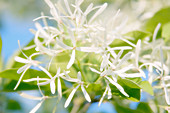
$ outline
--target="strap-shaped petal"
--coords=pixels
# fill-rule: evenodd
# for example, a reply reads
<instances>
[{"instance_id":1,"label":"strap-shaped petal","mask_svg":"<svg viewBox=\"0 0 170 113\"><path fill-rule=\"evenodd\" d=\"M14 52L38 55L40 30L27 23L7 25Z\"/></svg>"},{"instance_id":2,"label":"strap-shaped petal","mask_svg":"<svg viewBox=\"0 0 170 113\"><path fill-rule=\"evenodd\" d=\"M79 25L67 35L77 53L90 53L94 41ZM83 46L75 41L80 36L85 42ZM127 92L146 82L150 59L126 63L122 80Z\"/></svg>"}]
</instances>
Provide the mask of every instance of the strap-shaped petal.
<instances>
[{"instance_id":1,"label":"strap-shaped petal","mask_svg":"<svg viewBox=\"0 0 170 113\"><path fill-rule=\"evenodd\" d=\"M29 113L35 113L41 106L44 101L40 101Z\"/></svg>"},{"instance_id":2,"label":"strap-shaped petal","mask_svg":"<svg viewBox=\"0 0 170 113\"><path fill-rule=\"evenodd\" d=\"M107 86L99 102L98 106L100 106L108 90L108 88Z\"/></svg>"},{"instance_id":3,"label":"strap-shaped petal","mask_svg":"<svg viewBox=\"0 0 170 113\"><path fill-rule=\"evenodd\" d=\"M61 82L59 76L58 77L58 94L61 99L62 96L62 91Z\"/></svg>"},{"instance_id":4,"label":"strap-shaped petal","mask_svg":"<svg viewBox=\"0 0 170 113\"><path fill-rule=\"evenodd\" d=\"M79 86L75 86L77 87L73 89L66 101L64 107L66 108L70 103L76 91L79 87L81 85L77 85Z\"/></svg>"},{"instance_id":5,"label":"strap-shaped petal","mask_svg":"<svg viewBox=\"0 0 170 113\"><path fill-rule=\"evenodd\" d=\"M107 5L107 3L104 3L97 11L91 18L89 21L90 24L98 15L99 15L106 9Z\"/></svg>"},{"instance_id":6,"label":"strap-shaped petal","mask_svg":"<svg viewBox=\"0 0 170 113\"><path fill-rule=\"evenodd\" d=\"M15 59L15 61L22 63L30 63L30 61L26 59L16 56L14 59Z\"/></svg>"},{"instance_id":7,"label":"strap-shaped petal","mask_svg":"<svg viewBox=\"0 0 170 113\"><path fill-rule=\"evenodd\" d=\"M132 53L130 52L129 52L125 55L124 56L121 60L117 65L116 67L118 68L119 67L131 57Z\"/></svg>"},{"instance_id":8,"label":"strap-shaped petal","mask_svg":"<svg viewBox=\"0 0 170 113\"><path fill-rule=\"evenodd\" d=\"M56 37L57 44L61 47L65 49L69 49L67 50L73 49L73 47L68 46L61 41L57 38Z\"/></svg>"},{"instance_id":9,"label":"strap-shaped petal","mask_svg":"<svg viewBox=\"0 0 170 113\"><path fill-rule=\"evenodd\" d=\"M55 94L55 90L56 88L55 84L55 80L52 80L50 83L50 87L52 95L53 94Z\"/></svg>"},{"instance_id":10,"label":"strap-shaped petal","mask_svg":"<svg viewBox=\"0 0 170 113\"><path fill-rule=\"evenodd\" d=\"M123 50L128 50L133 48L129 46L120 46L122 47L117 47L109 48L108 51Z\"/></svg>"},{"instance_id":11,"label":"strap-shaped petal","mask_svg":"<svg viewBox=\"0 0 170 113\"><path fill-rule=\"evenodd\" d=\"M81 81L81 72L79 71L77 75L78 80Z\"/></svg>"},{"instance_id":12,"label":"strap-shaped petal","mask_svg":"<svg viewBox=\"0 0 170 113\"><path fill-rule=\"evenodd\" d=\"M25 98L35 100L42 100L42 97L40 97L29 95L25 93L21 92L18 92L19 95Z\"/></svg>"},{"instance_id":13,"label":"strap-shaped petal","mask_svg":"<svg viewBox=\"0 0 170 113\"><path fill-rule=\"evenodd\" d=\"M17 72L19 74L23 72L29 65L30 64L27 64L23 66L18 69Z\"/></svg>"},{"instance_id":14,"label":"strap-shaped petal","mask_svg":"<svg viewBox=\"0 0 170 113\"><path fill-rule=\"evenodd\" d=\"M27 79L22 81L27 82L38 81L36 80L41 81L45 81L46 80L47 81L51 79L45 78L30 78L32 79Z\"/></svg>"},{"instance_id":15,"label":"strap-shaped petal","mask_svg":"<svg viewBox=\"0 0 170 113\"><path fill-rule=\"evenodd\" d=\"M20 83L23 77L26 72L31 66L29 64L22 74L19 79L14 89L15 90L16 90Z\"/></svg>"},{"instance_id":16,"label":"strap-shaped petal","mask_svg":"<svg viewBox=\"0 0 170 113\"><path fill-rule=\"evenodd\" d=\"M91 71L95 72L96 73L100 74L102 73L93 68L89 67Z\"/></svg>"},{"instance_id":17,"label":"strap-shaped petal","mask_svg":"<svg viewBox=\"0 0 170 113\"><path fill-rule=\"evenodd\" d=\"M88 102L91 102L91 99L89 95L85 89L83 85L81 85L81 88L85 98Z\"/></svg>"},{"instance_id":18,"label":"strap-shaped petal","mask_svg":"<svg viewBox=\"0 0 170 113\"><path fill-rule=\"evenodd\" d=\"M99 53L103 50L101 48L97 47L78 47L75 49L81 51L86 52L90 52Z\"/></svg>"},{"instance_id":19,"label":"strap-shaped petal","mask_svg":"<svg viewBox=\"0 0 170 113\"><path fill-rule=\"evenodd\" d=\"M69 69L73 64L75 60L75 50L73 50L72 53L70 60L67 66L67 69Z\"/></svg>"},{"instance_id":20,"label":"strap-shaped petal","mask_svg":"<svg viewBox=\"0 0 170 113\"><path fill-rule=\"evenodd\" d=\"M136 66L138 69L139 56L140 51L141 47L141 40L139 39L137 43L135 53L135 58Z\"/></svg>"},{"instance_id":21,"label":"strap-shaped petal","mask_svg":"<svg viewBox=\"0 0 170 113\"><path fill-rule=\"evenodd\" d=\"M115 82L110 78L106 76L105 78L107 78L111 84L115 85L119 90L121 93L128 97L130 96L124 91L124 90L122 86Z\"/></svg>"},{"instance_id":22,"label":"strap-shaped petal","mask_svg":"<svg viewBox=\"0 0 170 113\"><path fill-rule=\"evenodd\" d=\"M93 3L90 3L90 4L86 9L84 13L85 16L89 14L92 10L93 6Z\"/></svg>"}]
</instances>

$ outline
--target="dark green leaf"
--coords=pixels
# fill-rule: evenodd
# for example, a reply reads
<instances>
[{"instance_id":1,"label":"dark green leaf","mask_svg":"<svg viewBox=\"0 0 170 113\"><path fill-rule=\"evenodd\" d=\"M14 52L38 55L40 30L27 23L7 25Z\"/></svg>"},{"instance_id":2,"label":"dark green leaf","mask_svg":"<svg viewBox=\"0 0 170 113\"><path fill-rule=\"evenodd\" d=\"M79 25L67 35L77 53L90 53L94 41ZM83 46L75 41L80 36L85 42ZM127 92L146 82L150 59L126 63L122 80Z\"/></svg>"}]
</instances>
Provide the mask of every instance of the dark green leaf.
<instances>
[{"instance_id":1,"label":"dark green leaf","mask_svg":"<svg viewBox=\"0 0 170 113\"><path fill-rule=\"evenodd\" d=\"M12 92L24 90L38 90L38 86L36 85L31 84L27 83L25 83L21 82L17 89L15 91L14 88L17 83L17 80L12 80L12 81L4 85L2 91L5 92Z\"/></svg>"},{"instance_id":2,"label":"dark green leaf","mask_svg":"<svg viewBox=\"0 0 170 113\"><path fill-rule=\"evenodd\" d=\"M153 112L150 107L148 103L142 102L140 102L137 108L137 110L141 111L143 113L153 113Z\"/></svg>"},{"instance_id":3,"label":"dark green leaf","mask_svg":"<svg viewBox=\"0 0 170 113\"><path fill-rule=\"evenodd\" d=\"M140 86L139 86L134 82L130 80L126 79L123 79L119 78L117 82L124 88L125 92L129 95L128 99L134 101L138 102L139 100L140 102Z\"/></svg>"},{"instance_id":4,"label":"dark green leaf","mask_svg":"<svg viewBox=\"0 0 170 113\"><path fill-rule=\"evenodd\" d=\"M20 103L15 100L10 99L10 100L7 101L7 109L10 110L20 110L21 109L21 105L19 104Z\"/></svg>"},{"instance_id":5,"label":"dark green leaf","mask_svg":"<svg viewBox=\"0 0 170 113\"><path fill-rule=\"evenodd\" d=\"M127 107L125 107L121 105L115 104L115 108L117 112L118 113L144 113L138 110L133 110Z\"/></svg>"},{"instance_id":6,"label":"dark green leaf","mask_svg":"<svg viewBox=\"0 0 170 113\"><path fill-rule=\"evenodd\" d=\"M10 69L0 72L0 76L1 78L5 78L14 80L18 80L21 75L22 74L18 74L17 71L19 69ZM46 78L47 77L48 79L48 75L46 75L43 71L33 70L35 69L31 69L27 70L27 71L24 76L23 79L37 78L38 75L40 78Z\"/></svg>"}]
</instances>

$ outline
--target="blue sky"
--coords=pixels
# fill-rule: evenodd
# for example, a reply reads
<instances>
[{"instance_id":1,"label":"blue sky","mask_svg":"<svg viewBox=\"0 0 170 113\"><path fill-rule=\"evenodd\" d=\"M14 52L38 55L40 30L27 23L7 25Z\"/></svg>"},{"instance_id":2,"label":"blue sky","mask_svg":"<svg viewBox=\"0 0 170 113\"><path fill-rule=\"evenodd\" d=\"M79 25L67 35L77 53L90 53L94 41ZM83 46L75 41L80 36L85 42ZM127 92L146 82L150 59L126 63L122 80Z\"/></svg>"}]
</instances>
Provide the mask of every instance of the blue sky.
<instances>
[{"instance_id":1,"label":"blue sky","mask_svg":"<svg viewBox=\"0 0 170 113\"><path fill-rule=\"evenodd\" d=\"M34 28L34 22L31 20L35 18L34 17L21 19L22 18L18 18L11 14L6 10L1 15L1 19L2 27L0 29L0 34L2 39L3 45L2 50L2 54L5 61L7 61L7 60L18 48L18 40L20 40L21 46L25 45L26 44L33 38L33 34L29 31L30 28Z\"/></svg>"}]
</instances>

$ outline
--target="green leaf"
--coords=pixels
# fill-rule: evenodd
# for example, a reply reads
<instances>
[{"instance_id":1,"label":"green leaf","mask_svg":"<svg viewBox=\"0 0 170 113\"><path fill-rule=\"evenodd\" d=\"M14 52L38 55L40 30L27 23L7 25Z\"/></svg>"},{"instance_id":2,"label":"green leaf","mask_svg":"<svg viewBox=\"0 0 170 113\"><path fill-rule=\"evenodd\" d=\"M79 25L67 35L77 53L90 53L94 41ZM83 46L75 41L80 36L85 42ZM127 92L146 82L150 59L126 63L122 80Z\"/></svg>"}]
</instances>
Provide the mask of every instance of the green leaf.
<instances>
[{"instance_id":1,"label":"green leaf","mask_svg":"<svg viewBox=\"0 0 170 113\"><path fill-rule=\"evenodd\" d=\"M9 99L7 102L7 108L5 109L12 110L21 110L21 105L19 104L20 103L15 100Z\"/></svg>"},{"instance_id":2,"label":"green leaf","mask_svg":"<svg viewBox=\"0 0 170 113\"><path fill-rule=\"evenodd\" d=\"M153 96L154 94L151 84L147 81L141 81L139 84L140 87L146 92Z\"/></svg>"},{"instance_id":3,"label":"green leaf","mask_svg":"<svg viewBox=\"0 0 170 113\"><path fill-rule=\"evenodd\" d=\"M166 24L162 27L162 37L169 38L170 38L170 22Z\"/></svg>"},{"instance_id":4,"label":"green leaf","mask_svg":"<svg viewBox=\"0 0 170 113\"><path fill-rule=\"evenodd\" d=\"M160 24L161 22L162 26L167 23L170 22L170 7L166 7L168 8L164 8L160 10L156 13L155 14L153 17L148 20L144 26L144 29L146 29L146 31L153 33L153 32L159 22Z\"/></svg>"},{"instance_id":5,"label":"green leaf","mask_svg":"<svg viewBox=\"0 0 170 113\"><path fill-rule=\"evenodd\" d=\"M15 80L19 80L19 79L21 75L22 74L18 74L17 71L19 69L10 69L0 72L0 76L1 78L5 78ZM37 78L35 77L39 76L41 78L46 78L47 77L48 79L48 75L46 75L43 71L33 70L35 69L31 69L27 70L27 71L24 75L23 79Z\"/></svg>"},{"instance_id":6,"label":"green leaf","mask_svg":"<svg viewBox=\"0 0 170 113\"><path fill-rule=\"evenodd\" d=\"M141 111L143 113L153 113L153 112L150 107L148 103L142 102L140 102L137 108L137 110Z\"/></svg>"},{"instance_id":7,"label":"green leaf","mask_svg":"<svg viewBox=\"0 0 170 113\"><path fill-rule=\"evenodd\" d=\"M14 88L17 83L17 80L13 80L3 86L3 89L0 91L7 92L13 92L25 90L38 90L38 86L34 84L27 83L21 82L17 89L15 91ZM44 85L42 88L41 86L41 89L45 89ZM48 88L49 90L49 87Z\"/></svg>"},{"instance_id":8,"label":"green leaf","mask_svg":"<svg viewBox=\"0 0 170 113\"><path fill-rule=\"evenodd\" d=\"M123 79L119 78L117 82L124 88L125 92L129 95L128 99L136 102L140 101L140 88L141 90L140 86L139 86L134 82L130 80L126 79Z\"/></svg>"},{"instance_id":9,"label":"green leaf","mask_svg":"<svg viewBox=\"0 0 170 113\"><path fill-rule=\"evenodd\" d=\"M135 39L131 41L131 42L136 44L139 39L141 39L141 40L151 35L150 33L147 33L143 31L135 30L136 31L132 31L125 34L123 35L134 38Z\"/></svg>"},{"instance_id":10,"label":"green leaf","mask_svg":"<svg viewBox=\"0 0 170 113\"><path fill-rule=\"evenodd\" d=\"M133 110L127 107L117 104L115 104L115 108L117 112L118 113L144 113L138 110Z\"/></svg>"},{"instance_id":11,"label":"green leaf","mask_svg":"<svg viewBox=\"0 0 170 113\"><path fill-rule=\"evenodd\" d=\"M122 36L127 36L132 38L132 40L128 40L131 42L135 44L136 44L139 39L141 39L141 40L151 35L151 34L144 32L143 31L135 30L136 31L132 31L125 34ZM129 44L119 39L115 39L117 40L114 40L112 44L109 46L113 47L124 46L131 46Z\"/></svg>"}]
</instances>

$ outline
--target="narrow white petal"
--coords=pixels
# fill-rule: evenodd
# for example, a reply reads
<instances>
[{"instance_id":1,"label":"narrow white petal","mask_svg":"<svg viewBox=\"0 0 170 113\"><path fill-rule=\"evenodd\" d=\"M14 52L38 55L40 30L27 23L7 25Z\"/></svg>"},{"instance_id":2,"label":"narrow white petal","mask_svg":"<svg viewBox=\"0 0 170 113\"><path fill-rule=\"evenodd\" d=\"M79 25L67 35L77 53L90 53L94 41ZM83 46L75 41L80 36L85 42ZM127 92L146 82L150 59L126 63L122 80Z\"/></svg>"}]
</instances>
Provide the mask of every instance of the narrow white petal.
<instances>
[{"instance_id":1,"label":"narrow white petal","mask_svg":"<svg viewBox=\"0 0 170 113\"><path fill-rule=\"evenodd\" d=\"M35 25L37 29L43 36L47 38L50 37L40 24L36 22Z\"/></svg>"},{"instance_id":2,"label":"narrow white petal","mask_svg":"<svg viewBox=\"0 0 170 113\"><path fill-rule=\"evenodd\" d=\"M55 94L55 88L56 90L55 81L53 79L50 83L50 87L52 95L53 94Z\"/></svg>"},{"instance_id":3,"label":"narrow white petal","mask_svg":"<svg viewBox=\"0 0 170 113\"><path fill-rule=\"evenodd\" d=\"M106 55L108 56L104 55L103 54L103 59L101 63L100 70L101 71L108 65L109 57L110 59L110 54Z\"/></svg>"},{"instance_id":4,"label":"narrow white petal","mask_svg":"<svg viewBox=\"0 0 170 113\"><path fill-rule=\"evenodd\" d=\"M72 13L67 0L64 0L64 2L68 12L69 12L70 16L72 16Z\"/></svg>"},{"instance_id":5,"label":"narrow white petal","mask_svg":"<svg viewBox=\"0 0 170 113\"><path fill-rule=\"evenodd\" d=\"M84 13L85 16L89 14L92 10L93 6L93 3L91 3L86 9Z\"/></svg>"},{"instance_id":6,"label":"narrow white petal","mask_svg":"<svg viewBox=\"0 0 170 113\"><path fill-rule=\"evenodd\" d=\"M15 59L15 61L22 63L30 63L30 61L26 59L16 56L14 59Z\"/></svg>"},{"instance_id":7,"label":"narrow white petal","mask_svg":"<svg viewBox=\"0 0 170 113\"><path fill-rule=\"evenodd\" d=\"M123 87L118 84L119 83L114 82L111 78L107 77L104 77L108 79L110 83L111 83L117 87L121 93L128 97L130 96L124 91Z\"/></svg>"},{"instance_id":8,"label":"narrow white petal","mask_svg":"<svg viewBox=\"0 0 170 113\"><path fill-rule=\"evenodd\" d=\"M38 83L38 85L41 85L39 86L44 85L45 85L49 84L52 80L50 79L45 82ZM37 80L39 80L38 78Z\"/></svg>"},{"instance_id":9,"label":"narrow white petal","mask_svg":"<svg viewBox=\"0 0 170 113\"><path fill-rule=\"evenodd\" d=\"M81 72L79 71L77 75L78 80L82 81L81 80Z\"/></svg>"},{"instance_id":10,"label":"narrow white petal","mask_svg":"<svg viewBox=\"0 0 170 113\"><path fill-rule=\"evenodd\" d=\"M104 3L98 10L91 18L89 21L90 24L98 15L99 15L104 11L107 6L107 3Z\"/></svg>"},{"instance_id":11,"label":"narrow white petal","mask_svg":"<svg viewBox=\"0 0 170 113\"><path fill-rule=\"evenodd\" d=\"M142 69L138 69L140 73L141 76L145 78L146 78L146 76L143 70Z\"/></svg>"},{"instance_id":12,"label":"narrow white petal","mask_svg":"<svg viewBox=\"0 0 170 113\"><path fill-rule=\"evenodd\" d=\"M42 66L38 66L39 70L40 69L44 72L51 78L52 78L51 74L44 68Z\"/></svg>"},{"instance_id":13,"label":"narrow white petal","mask_svg":"<svg viewBox=\"0 0 170 113\"><path fill-rule=\"evenodd\" d=\"M139 77L143 77L143 75L139 73L133 73L129 74L123 73L119 73L121 74L117 74L121 77L125 77L132 78Z\"/></svg>"},{"instance_id":14,"label":"narrow white petal","mask_svg":"<svg viewBox=\"0 0 170 113\"><path fill-rule=\"evenodd\" d=\"M116 58L116 61L118 61L123 53L123 50L120 50Z\"/></svg>"},{"instance_id":15,"label":"narrow white petal","mask_svg":"<svg viewBox=\"0 0 170 113\"><path fill-rule=\"evenodd\" d=\"M136 45L126 39L122 38L118 38L121 40L125 42L134 47L136 47Z\"/></svg>"},{"instance_id":16,"label":"narrow white petal","mask_svg":"<svg viewBox=\"0 0 170 113\"><path fill-rule=\"evenodd\" d=\"M27 82L38 81L36 80L41 81L45 81L46 80L47 81L51 79L45 78L30 78L32 79L27 79L22 81Z\"/></svg>"},{"instance_id":17,"label":"narrow white petal","mask_svg":"<svg viewBox=\"0 0 170 113\"><path fill-rule=\"evenodd\" d=\"M87 52L91 52L98 53L102 52L102 49L98 47L78 47L75 49L80 51Z\"/></svg>"},{"instance_id":18,"label":"narrow white petal","mask_svg":"<svg viewBox=\"0 0 170 113\"><path fill-rule=\"evenodd\" d=\"M123 73L131 69L135 69L136 68L132 65L134 64L132 64L119 70L113 71L118 74L120 73Z\"/></svg>"},{"instance_id":19,"label":"narrow white petal","mask_svg":"<svg viewBox=\"0 0 170 113\"><path fill-rule=\"evenodd\" d=\"M75 50L73 50L72 53L70 60L67 66L67 69L69 69L73 64L75 60Z\"/></svg>"},{"instance_id":20,"label":"narrow white petal","mask_svg":"<svg viewBox=\"0 0 170 113\"><path fill-rule=\"evenodd\" d=\"M108 99L111 99L112 97L111 89L108 84L107 88L108 86Z\"/></svg>"},{"instance_id":21,"label":"narrow white petal","mask_svg":"<svg viewBox=\"0 0 170 113\"><path fill-rule=\"evenodd\" d=\"M98 106L100 106L105 96L107 91L108 91L108 90L107 86L99 102Z\"/></svg>"},{"instance_id":22,"label":"narrow white petal","mask_svg":"<svg viewBox=\"0 0 170 113\"><path fill-rule=\"evenodd\" d=\"M59 76L61 70L60 67L59 67L57 71L57 75Z\"/></svg>"},{"instance_id":23,"label":"narrow white petal","mask_svg":"<svg viewBox=\"0 0 170 113\"><path fill-rule=\"evenodd\" d=\"M106 70L102 72L100 76L113 75L114 76L115 75L114 71L110 70Z\"/></svg>"},{"instance_id":24,"label":"narrow white petal","mask_svg":"<svg viewBox=\"0 0 170 113\"><path fill-rule=\"evenodd\" d=\"M125 55L124 56L121 60L116 67L119 67L120 66L130 58L132 54L130 51L129 53L128 53Z\"/></svg>"},{"instance_id":25,"label":"narrow white petal","mask_svg":"<svg viewBox=\"0 0 170 113\"><path fill-rule=\"evenodd\" d=\"M139 55L141 47L141 40L139 39L136 46L135 55L136 67L138 67Z\"/></svg>"},{"instance_id":26,"label":"narrow white petal","mask_svg":"<svg viewBox=\"0 0 170 113\"><path fill-rule=\"evenodd\" d=\"M123 46L121 47L117 47L109 48L108 51L121 50L128 50L133 48L129 46Z\"/></svg>"},{"instance_id":27,"label":"narrow white petal","mask_svg":"<svg viewBox=\"0 0 170 113\"><path fill-rule=\"evenodd\" d=\"M28 50L36 47L36 45L30 45L32 46L24 47L23 50Z\"/></svg>"},{"instance_id":28,"label":"narrow white petal","mask_svg":"<svg viewBox=\"0 0 170 113\"><path fill-rule=\"evenodd\" d=\"M88 102L91 102L91 99L87 92L83 86L82 84L81 86L82 91L84 95L84 96Z\"/></svg>"},{"instance_id":29,"label":"narrow white petal","mask_svg":"<svg viewBox=\"0 0 170 113\"><path fill-rule=\"evenodd\" d=\"M161 26L160 22L156 27L154 31L153 38L153 43L156 39L156 37L159 30Z\"/></svg>"},{"instance_id":30,"label":"narrow white petal","mask_svg":"<svg viewBox=\"0 0 170 113\"><path fill-rule=\"evenodd\" d=\"M26 72L31 66L29 65L24 71L21 75L14 89L15 90L16 90L20 83L23 77Z\"/></svg>"},{"instance_id":31,"label":"narrow white petal","mask_svg":"<svg viewBox=\"0 0 170 113\"><path fill-rule=\"evenodd\" d=\"M100 74L102 73L93 68L89 67L91 71L95 72L96 73Z\"/></svg>"},{"instance_id":32,"label":"narrow white petal","mask_svg":"<svg viewBox=\"0 0 170 113\"><path fill-rule=\"evenodd\" d=\"M19 74L25 70L28 66L27 64L23 66L18 69L17 72Z\"/></svg>"},{"instance_id":33,"label":"narrow white petal","mask_svg":"<svg viewBox=\"0 0 170 113\"><path fill-rule=\"evenodd\" d=\"M116 67L112 62L108 61L108 63L111 67L113 69L117 68Z\"/></svg>"},{"instance_id":34,"label":"narrow white petal","mask_svg":"<svg viewBox=\"0 0 170 113\"><path fill-rule=\"evenodd\" d=\"M34 113L39 109L43 102L44 101L40 101L29 113Z\"/></svg>"},{"instance_id":35,"label":"narrow white petal","mask_svg":"<svg viewBox=\"0 0 170 113\"><path fill-rule=\"evenodd\" d=\"M79 87L80 85L77 86L77 87L73 89L66 101L64 107L66 108L70 103L76 91Z\"/></svg>"},{"instance_id":36,"label":"narrow white petal","mask_svg":"<svg viewBox=\"0 0 170 113\"><path fill-rule=\"evenodd\" d=\"M170 99L167 87L166 87L164 79L162 79L162 84L164 89L165 95L165 99L168 105L170 105Z\"/></svg>"},{"instance_id":37,"label":"narrow white petal","mask_svg":"<svg viewBox=\"0 0 170 113\"><path fill-rule=\"evenodd\" d=\"M72 47L68 46L61 41L57 38L56 37L57 44L61 47L65 49L69 49L67 50L74 49Z\"/></svg>"},{"instance_id":38,"label":"narrow white petal","mask_svg":"<svg viewBox=\"0 0 170 113\"><path fill-rule=\"evenodd\" d=\"M111 55L116 59L117 55L116 54L114 51L110 51Z\"/></svg>"},{"instance_id":39,"label":"narrow white petal","mask_svg":"<svg viewBox=\"0 0 170 113\"><path fill-rule=\"evenodd\" d=\"M58 76L58 94L61 99L62 96L62 91L60 78Z\"/></svg>"},{"instance_id":40,"label":"narrow white petal","mask_svg":"<svg viewBox=\"0 0 170 113\"><path fill-rule=\"evenodd\" d=\"M164 80L170 80L170 76L164 76L164 78L163 76Z\"/></svg>"},{"instance_id":41,"label":"narrow white petal","mask_svg":"<svg viewBox=\"0 0 170 113\"><path fill-rule=\"evenodd\" d=\"M79 7L84 1L85 0L77 0L76 3Z\"/></svg>"},{"instance_id":42,"label":"narrow white petal","mask_svg":"<svg viewBox=\"0 0 170 113\"><path fill-rule=\"evenodd\" d=\"M27 94L22 92L18 92L19 95L25 98L35 100L42 100L42 97L38 97L30 95Z\"/></svg>"}]
</instances>

